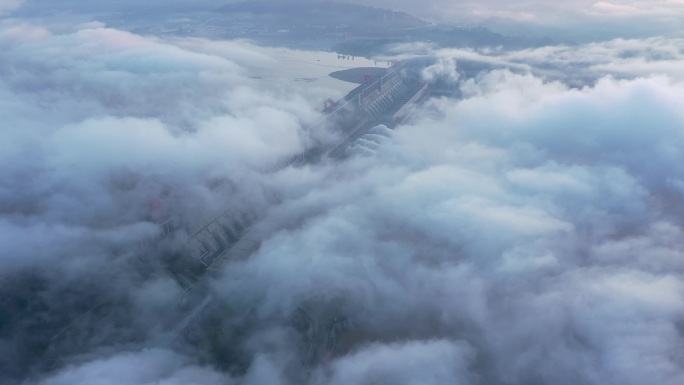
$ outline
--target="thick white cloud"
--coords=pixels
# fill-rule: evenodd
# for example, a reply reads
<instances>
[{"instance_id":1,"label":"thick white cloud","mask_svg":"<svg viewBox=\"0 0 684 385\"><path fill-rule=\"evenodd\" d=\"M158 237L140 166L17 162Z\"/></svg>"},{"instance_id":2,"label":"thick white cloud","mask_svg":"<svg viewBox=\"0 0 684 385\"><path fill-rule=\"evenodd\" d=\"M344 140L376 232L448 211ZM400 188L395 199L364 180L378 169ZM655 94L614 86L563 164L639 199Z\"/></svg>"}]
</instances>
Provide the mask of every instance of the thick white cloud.
<instances>
[{"instance_id":1,"label":"thick white cloud","mask_svg":"<svg viewBox=\"0 0 684 385\"><path fill-rule=\"evenodd\" d=\"M316 125L318 117L307 100L286 90L266 90L246 75L245 65L267 61L267 57L243 44L232 44L233 50L214 53L183 49L184 41L163 41L91 24L81 26L70 32L56 34L36 26L10 19L0 23L0 46L4 52L0 65L0 93L3 129L0 133L0 160L2 164L0 190L3 234L5 242L2 270L55 260L71 249L72 255L89 254L95 250L79 250L89 237L100 237L88 232L90 228L129 234L128 243L151 235L150 229L135 224L145 220L145 208L150 200L163 195L166 212L211 209L227 204L226 200L215 200L217 193L207 186L213 181L224 180L248 186L256 180L257 171L269 168L278 161L301 150L305 139L301 127ZM259 199L253 190L250 197Z\"/></svg>"},{"instance_id":2,"label":"thick white cloud","mask_svg":"<svg viewBox=\"0 0 684 385\"><path fill-rule=\"evenodd\" d=\"M468 384L473 382L474 378L467 374L467 367L472 361L472 352L467 346L449 341L437 340L433 341L416 342L414 341L403 344L391 344L370 346L364 350L336 361L332 365L332 371L331 378L322 377L319 383L339 385L348 384L395 384L400 383L413 384L417 383L434 385L448 383Z\"/></svg>"},{"instance_id":3,"label":"thick white cloud","mask_svg":"<svg viewBox=\"0 0 684 385\"><path fill-rule=\"evenodd\" d=\"M398 128L389 141L339 167L332 167L312 182L304 181L310 192L272 212L273 217L295 212L309 212L302 227L283 230L266 241L249 261L227 266L226 278L216 285L230 296L260 297L262 314L288 313L295 305L308 302L337 303L363 337L348 354L313 376L320 383L392 383L416 376L426 383L473 383L640 384L647 382L678 385L684 378L682 334L684 287L681 241L681 190L674 181L682 172L684 83L663 77L628 80L603 79L594 86L576 90L531 76L497 71L463 83L464 100L434 100L412 124Z\"/></svg>"},{"instance_id":4,"label":"thick white cloud","mask_svg":"<svg viewBox=\"0 0 684 385\"><path fill-rule=\"evenodd\" d=\"M118 385L122 384L149 385L185 385L190 384L215 385L224 385L234 383L224 375L198 366L193 366L188 359L170 351L158 350L147 350L139 352L123 354L94 361L81 366L70 367L49 379L43 381L40 385L76 385L85 384Z\"/></svg>"},{"instance_id":5,"label":"thick white cloud","mask_svg":"<svg viewBox=\"0 0 684 385\"><path fill-rule=\"evenodd\" d=\"M423 72L427 80L439 74L445 81L448 77L452 82L460 78L460 73L448 73L458 67L491 68L506 68L517 73L531 73L540 78L558 81L576 88L593 85L600 79L608 76L619 79L633 79L639 77L665 77L677 80L684 80L684 72L680 64L684 58L682 48L684 40L671 38L654 37L645 39L616 39L595 43L576 45L554 45L518 50L507 50L492 48L470 49L437 49L429 43L396 44L388 48L386 54L400 59L425 56L434 56L439 60ZM466 75L474 77L473 70L466 69Z\"/></svg>"}]
</instances>

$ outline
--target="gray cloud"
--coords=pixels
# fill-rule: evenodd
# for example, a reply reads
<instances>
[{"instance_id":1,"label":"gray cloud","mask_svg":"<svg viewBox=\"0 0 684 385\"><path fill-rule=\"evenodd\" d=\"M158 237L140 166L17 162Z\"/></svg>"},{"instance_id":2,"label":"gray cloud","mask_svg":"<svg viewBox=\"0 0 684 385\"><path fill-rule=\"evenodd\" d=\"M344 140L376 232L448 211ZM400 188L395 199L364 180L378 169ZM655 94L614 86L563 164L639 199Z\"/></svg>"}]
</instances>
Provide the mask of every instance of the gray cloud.
<instances>
[{"instance_id":1,"label":"gray cloud","mask_svg":"<svg viewBox=\"0 0 684 385\"><path fill-rule=\"evenodd\" d=\"M8 13L20 7L24 1L25 0L4 0L0 1L0 17L4 14Z\"/></svg>"}]
</instances>

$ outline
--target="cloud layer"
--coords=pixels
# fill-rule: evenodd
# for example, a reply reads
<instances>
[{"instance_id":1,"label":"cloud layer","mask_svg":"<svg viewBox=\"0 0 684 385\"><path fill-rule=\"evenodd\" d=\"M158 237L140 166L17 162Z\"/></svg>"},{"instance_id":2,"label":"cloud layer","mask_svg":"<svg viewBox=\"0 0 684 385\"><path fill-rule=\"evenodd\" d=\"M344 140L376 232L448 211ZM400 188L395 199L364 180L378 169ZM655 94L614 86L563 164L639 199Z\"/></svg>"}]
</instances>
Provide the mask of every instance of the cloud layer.
<instances>
[{"instance_id":1,"label":"cloud layer","mask_svg":"<svg viewBox=\"0 0 684 385\"><path fill-rule=\"evenodd\" d=\"M56 301L67 287L80 295L89 288L83 281L94 281L125 298L127 326L152 339L164 308L175 306L185 294L170 278L156 271L147 275L130 267L139 254L136 244L157 234L158 210L208 216L236 203L265 210L264 224L274 227L251 258L229 264L212 285L219 305L244 311L223 312L220 325L227 334L249 315L251 323L232 341L249 354L250 364L241 372L226 372L201 361L202 354L189 348L152 348L152 341L127 346L106 340L85 356L69 357L58 371L27 373L29 384L302 384L447 384L679 384L684 382L682 229L684 85L676 63L682 55L675 40L617 40L604 44L499 53L443 52L438 75L452 74L462 54L516 67L516 73L502 69L458 79L462 99L433 99L395 132L379 127L358 142L348 161L274 171L273 165L302 149L318 118L306 96L263 86L247 76L244 67L270 59L245 45L197 40L159 40L90 24L60 33L7 19L0 24L0 112L4 129L0 133L0 240L3 245L0 266L3 277L27 270L42 270L50 282L40 295ZM339 358L312 368L301 367L301 338L285 320L297 307L332 308L348 317L352 327ZM3 335L2 357L14 357L19 342ZM559 75L564 68L592 81L574 83ZM549 57L553 68L542 66Z\"/></svg>"}]
</instances>

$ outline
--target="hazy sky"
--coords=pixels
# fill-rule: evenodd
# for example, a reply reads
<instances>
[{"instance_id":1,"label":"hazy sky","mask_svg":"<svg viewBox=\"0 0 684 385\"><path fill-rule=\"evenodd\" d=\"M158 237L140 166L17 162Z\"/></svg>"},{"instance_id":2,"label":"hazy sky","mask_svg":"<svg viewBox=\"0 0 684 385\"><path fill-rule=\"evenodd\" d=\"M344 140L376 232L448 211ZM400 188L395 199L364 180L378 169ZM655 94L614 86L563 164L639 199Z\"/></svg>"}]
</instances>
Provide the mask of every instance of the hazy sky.
<instances>
[{"instance_id":1,"label":"hazy sky","mask_svg":"<svg viewBox=\"0 0 684 385\"><path fill-rule=\"evenodd\" d=\"M523 0L513 1L496 0L468 1L429 0L419 4L415 2L399 0L384 0L366 3L400 9L405 9L415 13L464 20L471 18L503 17L521 21L555 22L562 20L566 22L583 18L599 20L613 20L621 18L638 17L659 17L673 19L680 15L684 12L684 3L677 0L624 0L604 1L584 0L570 1L556 0L534 1Z\"/></svg>"},{"instance_id":2,"label":"hazy sky","mask_svg":"<svg viewBox=\"0 0 684 385\"><path fill-rule=\"evenodd\" d=\"M19 272L33 271L44 279L38 295L45 307L30 308L13 331L0 328L0 383L15 385L208 385L372 384L559 385L681 385L684 381L684 71L683 39L656 37L509 51L461 49L431 51L438 60L423 73L460 89L461 99L433 98L408 121L393 131L380 127L354 142L348 160L303 167L274 167L306 148L312 138L331 138L316 109L329 90L273 80L267 84L251 77L249 67L278 65L268 51L240 42L193 38L144 36L92 23L54 27L49 20L12 18L17 1L0 1L0 9L11 16L0 20L0 288ZM186 294L162 268L142 274L133 262L153 257L141 251L140 242L156 238L160 230L148 213L154 198L170 213L183 212L202 218L238 204L263 215L263 222L273 227L251 258L228 264L209 284L219 304L229 307L241 301L253 306L254 324L233 340L252 358L246 372L230 373L203 363L200 351L160 346L154 342L160 321ZM52 371L22 371L36 352L31 349L36 323L55 314L71 319L83 315L58 312L92 287L123 299L98 326L87 355L61 355L62 365ZM301 368L301 336L283 321L295 308L310 303L335 304L354 324L356 344L350 353L315 368ZM652 22L679 15L682 1L621 3L622 11L608 4L546 2L546 7L477 2L483 14L533 12L538 18L567 12L569 20L617 20L623 24L636 15ZM463 79L456 71L463 58L510 67ZM127 336L131 329L145 337L140 344L103 343ZM227 335L244 313L222 314ZM430 50L429 45L396 47L399 54ZM218 181L230 188L214 189Z\"/></svg>"},{"instance_id":3,"label":"hazy sky","mask_svg":"<svg viewBox=\"0 0 684 385\"><path fill-rule=\"evenodd\" d=\"M605 1L583 0L572 1L554 0L539 1L519 0L515 1L493 0L471 1L428 0L421 2L402 0L379 0L375 1L359 0L339 0L339 2L358 3L384 8L403 10L419 16L447 20L470 20L474 18L507 18L523 21L534 21L542 23L570 22L582 20L609 21L627 20L631 18L673 20L681 16L684 11L684 2L677 0L621 0ZM216 1L202 0L197 1L179 0L154 0L143 3L127 0L118 1L110 0L95 0L84 3L68 0L0 0L0 9L6 10L15 8L22 4L39 5L50 7L62 6L75 10L79 9L113 7L181 5L200 7L218 7L222 4L241 2L237 0ZM324 3L330 0L318 0L317 2ZM275 2L281 2L286 0L269 0Z\"/></svg>"},{"instance_id":4,"label":"hazy sky","mask_svg":"<svg viewBox=\"0 0 684 385\"><path fill-rule=\"evenodd\" d=\"M572 1L558 0L530 1L526 0L508 1L504 0L460 1L438 0L416 1L393 0L365 1L359 0L365 4L403 10L432 21L451 22L469 25L484 21L486 26L516 33L560 34L564 37L585 40L600 38L626 36L631 37L656 35L681 36L684 30L684 2L677 0L623 0L605 1L583 0Z\"/></svg>"},{"instance_id":5,"label":"hazy sky","mask_svg":"<svg viewBox=\"0 0 684 385\"><path fill-rule=\"evenodd\" d=\"M557 0L535 1L522 0L518 1L491 0L473 1L428 0L419 2L403 0L344 0L377 7L401 10L432 21L472 25L481 24L505 32L520 34L537 34L557 36L581 41L619 37L641 37L658 35L681 36L684 29L684 2L677 0L625 0L603 1L584 0L572 1ZM133 7L163 7L168 10L171 5L178 5L190 8L212 8L235 1L222 1L155 0L143 2L129 1L97 0L84 3L66 0L0 0L0 15L23 4L34 11L57 8L74 12L119 9ZM287 0L270 0L278 3ZM323 3L329 0L318 0Z\"/></svg>"}]
</instances>

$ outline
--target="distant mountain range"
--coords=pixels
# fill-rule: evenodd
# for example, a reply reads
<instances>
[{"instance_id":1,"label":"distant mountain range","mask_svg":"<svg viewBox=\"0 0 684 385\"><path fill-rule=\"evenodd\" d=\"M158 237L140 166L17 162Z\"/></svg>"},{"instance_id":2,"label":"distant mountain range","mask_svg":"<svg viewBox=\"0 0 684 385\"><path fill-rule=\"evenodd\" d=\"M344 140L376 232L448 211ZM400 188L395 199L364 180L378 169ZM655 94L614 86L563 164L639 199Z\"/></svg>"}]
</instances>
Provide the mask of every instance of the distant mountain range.
<instances>
[{"instance_id":1,"label":"distant mountain range","mask_svg":"<svg viewBox=\"0 0 684 385\"><path fill-rule=\"evenodd\" d=\"M388 48L398 43L417 42L430 42L435 48L452 47L493 47L518 48L541 45L548 43L519 37L510 38L481 27L467 28L448 26L436 26L404 12L333 1L300 0L284 1L251 0L221 7L215 11L228 16L237 22L246 22L254 27L249 36L257 41L276 42L328 41L332 42L332 49L343 54L370 56L381 54ZM273 32L281 32L277 37L273 37Z\"/></svg>"},{"instance_id":2,"label":"distant mountain range","mask_svg":"<svg viewBox=\"0 0 684 385\"><path fill-rule=\"evenodd\" d=\"M350 32L357 31L372 31L392 29L402 29L422 27L428 24L424 21L407 13L354 4L305 0L281 1L277 2L260 0L254 0L229 5L219 8L218 12L233 14L238 14L268 21L269 25L278 25L279 27L302 28L336 29Z\"/></svg>"},{"instance_id":3,"label":"distant mountain range","mask_svg":"<svg viewBox=\"0 0 684 385\"><path fill-rule=\"evenodd\" d=\"M504 36L485 28L468 28L432 24L404 12L336 1L320 0L252 0L215 7L210 5L209 0L202 0L196 8L187 8L187 2L182 8L179 1L173 0L169 6L161 7L143 3L134 6L131 0L126 0L119 10L98 10L96 18L111 27L143 34L205 37L215 39L248 39L257 44L305 49L318 49L333 50L346 55L372 57L389 53L400 44L426 41L431 48L462 47L474 48L493 47L512 49L549 44L550 40L546 41ZM35 0L42 4L48 0Z\"/></svg>"}]
</instances>

